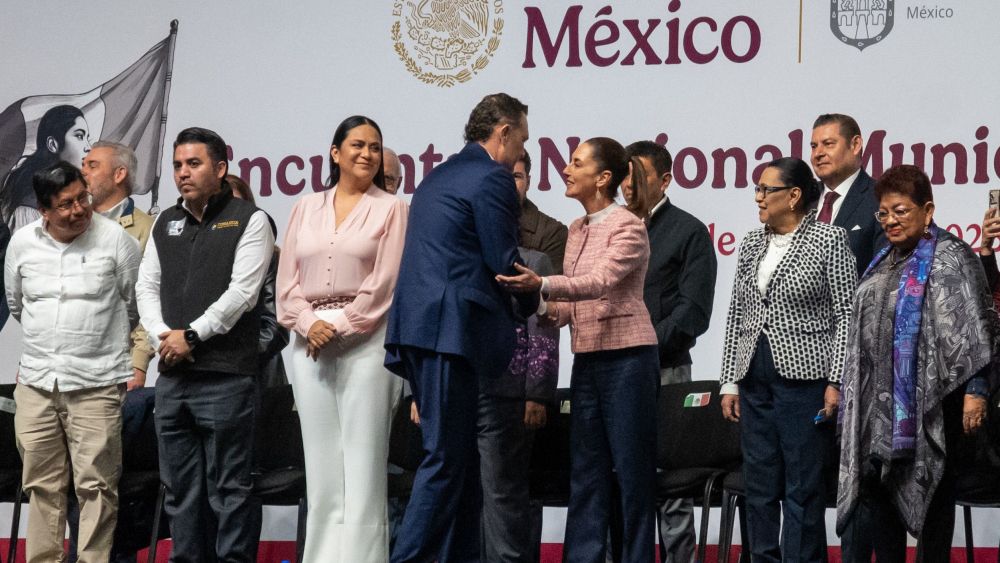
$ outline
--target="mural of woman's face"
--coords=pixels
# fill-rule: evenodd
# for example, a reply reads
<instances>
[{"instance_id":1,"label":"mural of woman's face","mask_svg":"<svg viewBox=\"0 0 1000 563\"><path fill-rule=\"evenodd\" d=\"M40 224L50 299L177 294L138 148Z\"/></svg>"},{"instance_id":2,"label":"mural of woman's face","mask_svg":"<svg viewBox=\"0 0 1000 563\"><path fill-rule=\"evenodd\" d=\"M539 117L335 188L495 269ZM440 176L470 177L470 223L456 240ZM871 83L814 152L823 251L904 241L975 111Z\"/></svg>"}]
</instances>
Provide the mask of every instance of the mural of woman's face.
<instances>
[{"instance_id":1,"label":"mural of woman's face","mask_svg":"<svg viewBox=\"0 0 1000 563\"><path fill-rule=\"evenodd\" d=\"M71 128L67 131L61 144L61 148L58 155L60 159L70 163L78 167L82 166L82 162L85 155L91 150L89 125L83 116L76 118Z\"/></svg>"}]
</instances>

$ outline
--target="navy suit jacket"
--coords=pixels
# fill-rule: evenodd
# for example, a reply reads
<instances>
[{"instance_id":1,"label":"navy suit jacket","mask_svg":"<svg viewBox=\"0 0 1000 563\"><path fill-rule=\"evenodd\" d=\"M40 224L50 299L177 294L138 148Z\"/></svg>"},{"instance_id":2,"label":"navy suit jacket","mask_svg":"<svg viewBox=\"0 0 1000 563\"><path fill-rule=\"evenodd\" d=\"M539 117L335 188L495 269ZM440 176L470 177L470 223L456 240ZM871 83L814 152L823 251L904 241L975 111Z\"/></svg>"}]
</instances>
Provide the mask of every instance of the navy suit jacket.
<instances>
[{"instance_id":1,"label":"navy suit jacket","mask_svg":"<svg viewBox=\"0 0 1000 563\"><path fill-rule=\"evenodd\" d=\"M516 339L515 324L518 318L509 295L501 290L495 279L496 274L515 275L514 263L519 263L518 242L519 201L511 172L493 160L481 145L471 142L462 151L434 169L420 184L411 201L407 231L396 290L388 317L386 341L386 367L403 376L398 348L405 346L465 357L479 375L497 377L505 371L513 354ZM537 308L538 298L536 294L517 296L523 313L530 314Z\"/></svg>"},{"instance_id":2,"label":"navy suit jacket","mask_svg":"<svg viewBox=\"0 0 1000 563\"><path fill-rule=\"evenodd\" d=\"M875 181L862 168L843 202L832 224L843 228L847 231L849 245L856 259L857 270L859 279L872 260L876 251L888 244L881 226L874 215L878 210L879 204L874 191Z\"/></svg>"}]
</instances>

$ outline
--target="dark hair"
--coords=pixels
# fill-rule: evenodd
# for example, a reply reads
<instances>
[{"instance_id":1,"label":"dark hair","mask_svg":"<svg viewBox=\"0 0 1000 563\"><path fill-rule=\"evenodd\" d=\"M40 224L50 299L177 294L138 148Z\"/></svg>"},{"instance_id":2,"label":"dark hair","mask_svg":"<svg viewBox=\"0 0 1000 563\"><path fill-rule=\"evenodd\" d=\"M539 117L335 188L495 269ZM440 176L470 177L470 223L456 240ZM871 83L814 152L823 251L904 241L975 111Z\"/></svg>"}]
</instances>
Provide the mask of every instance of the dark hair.
<instances>
[{"instance_id":1,"label":"dark hair","mask_svg":"<svg viewBox=\"0 0 1000 563\"><path fill-rule=\"evenodd\" d=\"M86 187L86 182L83 177L80 169L65 161L57 161L56 163L35 172L32 178L33 187L39 207L47 209L51 208L52 198L67 187L77 181Z\"/></svg>"},{"instance_id":2,"label":"dark hair","mask_svg":"<svg viewBox=\"0 0 1000 563\"><path fill-rule=\"evenodd\" d=\"M606 189L605 194L608 199L613 199L616 195L621 182L629 173L629 158L623 146L613 139L605 137L594 137L583 142L591 148L591 157L597 165L598 172L609 171L611 175L611 179Z\"/></svg>"},{"instance_id":3,"label":"dark hair","mask_svg":"<svg viewBox=\"0 0 1000 563\"><path fill-rule=\"evenodd\" d=\"M494 129L497 125L508 124L515 127L528 112L528 107L517 99L505 93L489 94L481 100L471 112L464 131L464 138L467 143L486 141L492 134Z\"/></svg>"},{"instance_id":4,"label":"dark hair","mask_svg":"<svg viewBox=\"0 0 1000 563\"><path fill-rule=\"evenodd\" d=\"M252 191L248 184L241 178L231 174L229 174L224 178L231 189L239 194L239 198L250 202L250 203L255 204L255 199Z\"/></svg>"},{"instance_id":5,"label":"dark hair","mask_svg":"<svg viewBox=\"0 0 1000 563\"><path fill-rule=\"evenodd\" d=\"M861 136L860 127L855 119L847 115L834 113L819 115L813 125L813 129L830 124L836 123L839 127L840 135L844 138L849 141L856 136Z\"/></svg>"},{"instance_id":6,"label":"dark hair","mask_svg":"<svg viewBox=\"0 0 1000 563\"><path fill-rule=\"evenodd\" d=\"M805 205L803 209L811 209L818 201L822 193L822 185L814 178L811 168L803 160L792 157L785 157L769 162L767 168L776 168L780 174L780 180L783 185L796 187L800 189Z\"/></svg>"},{"instance_id":7,"label":"dark hair","mask_svg":"<svg viewBox=\"0 0 1000 563\"><path fill-rule=\"evenodd\" d=\"M875 185L875 196L880 200L888 194L900 194L908 197L915 203L920 206L933 201L933 196L931 183L927 175L918 167L911 165L904 164L892 167L885 171Z\"/></svg>"},{"instance_id":8,"label":"dark hair","mask_svg":"<svg viewBox=\"0 0 1000 563\"><path fill-rule=\"evenodd\" d=\"M652 163L658 177L672 172L672 157L669 151L663 146L652 141L645 140L635 142L626 147L626 151L630 157L643 157L648 159Z\"/></svg>"},{"instance_id":9,"label":"dark hair","mask_svg":"<svg viewBox=\"0 0 1000 563\"><path fill-rule=\"evenodd\" d=\"M226 171L228 174L228 155L227 146L224 140L218 134L211 130L205 128L195 127L191 127L183 130L178 134L173 145L174 149L183 144L204 144L209 157L213 163L222 162L226 165ZM224 176L220 183L221 187L228 189Z\"/></svg>"},{"instance_id":10,"label":"dark hair","mask_svg":"<svg viewBox=\"0 0 1000 563\"><path fill-rule=\"evenodd\" d=\"M524 163L525 173L526 175L530 175L532 163L529 155L526 150L518 161Z\"/></svg>"},{"instance_id":11,"label":"dark hair","mask_svg":"<svg viewBox=\"0 0 1000 563\"><path fill-rule=\"evenodd\" d=\"M331 144L331 148L335 147L339 150L344 141L351 130L362 125L368 125L374 128L378 133L380 144L384 146L381 129L375 121L365 116L360 115L356 115L347 118L341 122L335 131ZM332 154L329 156L330 172L330 177L328 185L331 188L339 182L340 172L339 166L335 163ZM384 191L385 187L384 169L381 155L373 181L375 185Z\"/></svg>"},{"instance_id":12,"label":"dark hair","mask_svg":"<svg viewBox=\"0 0 1000 563\"><path fill-rule=\"evenodd\" d=\"M48 109L39 121L36 137L36 151L23 159L19 166L11 170L2 183L3 189L0 195L0 208L4 221L9 223L16 207L24 205L34 205L33 196L33 177L35 173L49 167L59 161L59 155L65 143L65 136L78 118L84 117L83 111L71 105L59 105ZM48 149L48 140L51 136L57 142L58 148L54 153Z\"/></svg>"}]
</instances>

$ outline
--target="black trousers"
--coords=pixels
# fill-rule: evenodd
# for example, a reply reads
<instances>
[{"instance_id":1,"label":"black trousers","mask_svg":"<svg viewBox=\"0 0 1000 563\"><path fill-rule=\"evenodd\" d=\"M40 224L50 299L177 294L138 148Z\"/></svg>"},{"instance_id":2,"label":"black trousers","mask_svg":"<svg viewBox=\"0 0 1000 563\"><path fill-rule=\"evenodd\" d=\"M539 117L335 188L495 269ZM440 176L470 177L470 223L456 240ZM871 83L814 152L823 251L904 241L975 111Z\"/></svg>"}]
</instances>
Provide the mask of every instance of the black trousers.
<instances>
[{"instance_id":1,"label":"black trousers","mask_svg":"<svg viewBox=\"0 0 1000 563\"><path fill-rule=\"evenodd\" d=\"M744 459L747 525L751 556L754 562L820 562L826 559L824 463L830 428L814 425L814 417L824 404L825 380L800 381L784 379L777 373L767 338L761 335L748 375L740 381L741 443Z\"/></svg>"},{"instance_id":2,"label":"black trousers","mask_svg":"<svg viewBox=\"0 0 1000 563\"><path fill-rule=\"evenodd\" d=\"M480 561L495 563L534 563L538 561L541 535L541 504L532 504L529 495L529 472L534 432L524 426L525 399L503 398L480 394L478 414L478 442L483 499L481 531Z\"/></svg>"},{"instance_id":3,"label":"black trousers","mask_svg":"<svg viewBox=\"0 0 1000 563\"><path fill-rule=\"evenodd\" d=\"M170 561L177 563L223 562L228 563L256 563L261 526L261 508L259 500L252 493L253 434L256 398L256 379L250 376L199 372L160 375L156 383L155 423L158 437L160 473L167 490L165 507L169 516L173 547Z\"/></svg>"}]
</instances>

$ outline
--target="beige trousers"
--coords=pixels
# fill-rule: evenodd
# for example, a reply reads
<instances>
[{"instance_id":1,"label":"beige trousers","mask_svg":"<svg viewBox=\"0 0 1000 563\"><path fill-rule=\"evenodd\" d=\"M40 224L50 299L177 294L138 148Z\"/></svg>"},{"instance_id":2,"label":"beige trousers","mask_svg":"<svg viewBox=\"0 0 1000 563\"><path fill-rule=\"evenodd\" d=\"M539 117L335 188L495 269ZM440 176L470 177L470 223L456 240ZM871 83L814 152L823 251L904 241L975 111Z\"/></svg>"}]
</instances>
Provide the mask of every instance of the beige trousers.
<instances>
[{"instance_id":1,"label":"beige trousers","mask_svg":"<svg viewBox=\"0 0 1000 563\"><path fill-rule=\"evenodd\" d=\"M80 524L78 546L78 563L106 563L109 558L117 517L119 480L121 475L121 408L125 391L125 384L64 392L57 390L49 391L18 384L13 392L16 404L15 425L16 439L23 461L23 488L30 498L26 544L26 563L49 563L65 561L63 546L65 534L67 494L71 466L75 490L80 506Z\"/></svg>"}]
</instances>

